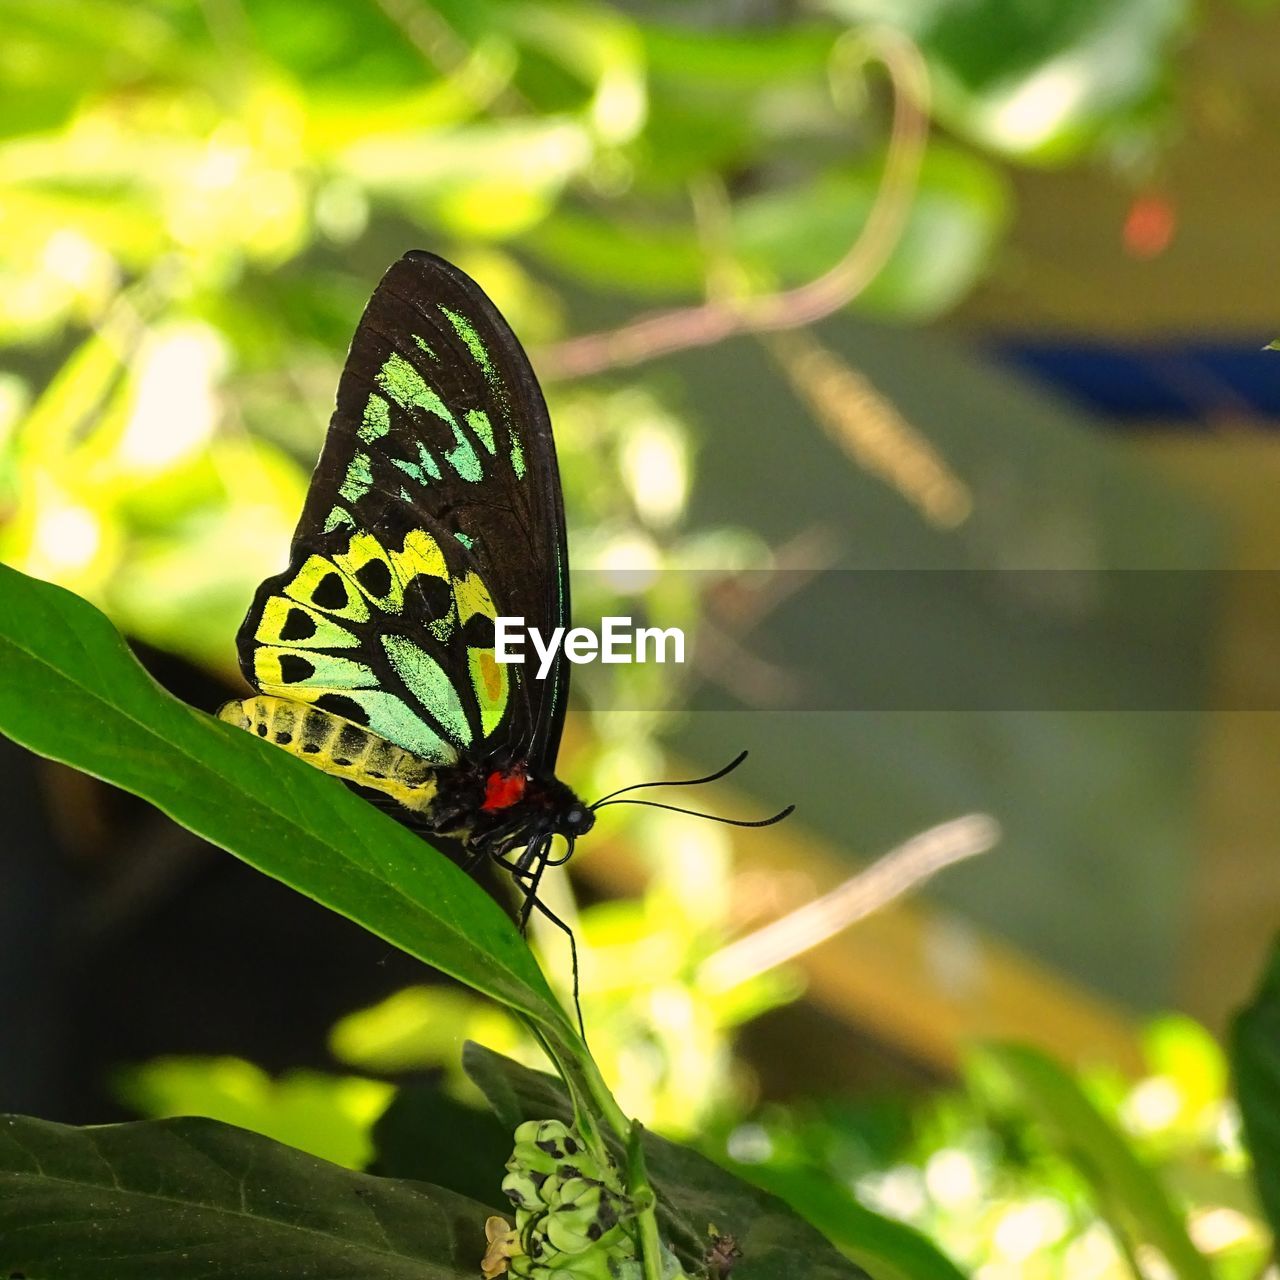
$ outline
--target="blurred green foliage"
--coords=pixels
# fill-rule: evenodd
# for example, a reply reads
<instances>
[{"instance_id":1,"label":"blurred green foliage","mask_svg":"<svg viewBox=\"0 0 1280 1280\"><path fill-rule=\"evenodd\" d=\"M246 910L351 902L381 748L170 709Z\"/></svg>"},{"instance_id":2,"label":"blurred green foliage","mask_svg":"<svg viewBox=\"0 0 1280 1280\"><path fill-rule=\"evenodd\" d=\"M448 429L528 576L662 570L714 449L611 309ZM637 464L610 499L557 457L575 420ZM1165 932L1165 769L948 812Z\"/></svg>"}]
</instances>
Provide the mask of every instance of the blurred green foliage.
<instances>
[{"instance_id":1,"label":"blurred green foliage","mask_svg":"<svg viewBox=\"0 0 1280 1280\"><path fill-rule=\"evenodd\" d=\"M254 1065L233 1057L215 1058L163 1058L119 1072L115 1087L121 1099L141 1114L156 1116L196 1115L219 1118L349 1168L364 1168L373 1157L371 1128L393 1099L395 1087L382 1081L359 1077L342 1078L299 1069L274 1079Z\"/></svg>"},{"instance_id":2,"label":"blurred green foliage","mask_svg":"<svg viewBox=\"0 0 1280 1280\"><path fill-rule=\"evenodd\" d=\"M824 0L747 22L710 3L625 10L594 0L58 0L0 0L0 346L0 558L88 595L138 638L230 671L234 630L257 581L280 567L356 316L382 269L414 244L442 251L476 276L534 349L572 333L592 291L647 308L659 297L697 300L726 256L752 289L795 284L827 269L859 235L879 186L890 113L881 82L851 69L851 40L882 23L916 39L932 73L936 125L900 244L856 305L901 322L928 319L951 308L986 272L1012 215L1003 164L1105 159L1139 173L1175 123L1171 62L1194 22L1186 0L892 0ZM706 1147L811 1212L834 1237L864 1204L918 1227L985 1280L1107 1280L1132 1273L1099 1186L1027 1096L998 1088L980 1056L968 1085L910 1107L838 1100L762 1108L733 1049L732 1029L800 990L778 973L726 994L700 984L701 965L735 932L731 867L716 831L643 819L624 836L654 867L647 896L582 912L584 1008L601 1066L627 1108L671 1134L701 1134ZM631 371L591 385L551 387L577 567L736 564L765 553L732 530L698 528L685 510L698 430L680 417L678 392ZM1108 1133L1124 1135L1224 1280L1256 1275L1267 1253L1217 1049L1195 1027L1171 1021L1152 1030L1150 1077L1134 1086L1090 1078L1083 1089ZM151 1115L196 1110L258 1129L345 1163L360 1164L388 1088L379 1081L294 1075L273 1083L248 1064L166 1061L131 1071L122 1094ZM368 1075L452 1066L463 1035L518 1056L532 1051L507 1015L458 992L422 987L348 1018L334 1030L335 1055ZM645 734L612 732L606 715L591 780L603 788L647 774Z\"/></svg>"},{"instance_id":3,"label":"blurred green foliage","mask_svg":"<svg viewBox=\"0 0 1280 1280\"><path fill-rule=\"evenodd\" d=\"M1094 1070L1078 1078L1035 1051L1021 1046L987 1046L972 1053L964 1089L944 1091L912 1105L891 1101L833 1099L790 1108L766 1107L726 1135L725 1144L737 1172L758 1179L796 1206L823 1203L827 1214L817 1223L838 1241L840 1195L915 1226L983 1280L1129 1280L1136 1275L1253 1280L1264 1271L1272 1242L1252 1191L1236 1105L1226 1093L1227 1073L1222 1052L1206 1032L1187 1018L1171 1017L1153 1022L1146 1035L1148 1074L1134 1083Z\"/></svg>"},{"instance_id":4,"label":"blurred green foliage","mask_svg":"<svg viewBox=\"0 0 1280 1280\"><path fill-rule=\"evenodd\" d=\"M1147 1074L1133 1081L1101 1068L1074 1074L1033 1049L1005 1044L974 1048L963 1083L916 1098L835 1096L785 1104L761 1102L750 1072L731 1052L734 1028L803 992L797 978L771 972L732 992L709 991L698 979L706 960L732 932L732 886L713 841L704 850L680 849L685 875L660 867L645 900L590 908L578 920L584 979L584 1007L595 1053L625 1109L650 1116L657 1131L689 1141L732 1171L783 1198L879 1280L952 1275L929 1241L968 1274L987 1280L1132 1280L1135 1275L1207 1280L1256 1280L1270 1255L1271 1237L1250 1182L1250 1165L1222 1051L1201 1026L1179 1015L1157 1019L1146 1032ZM340 1021L330 1038L333 1054L377 1089L385 1076L430 1071L457 1105L480 1105L474 1087L458 1066L458 1043L469 1038L537 1067L542 1058L514 1019L470 994L450 988L416 986ZM256 1068L219 1063L211 1083L202 1078L203 1062L169 1059L129 1072L124 1096L149 1116L201 1113L276 1133L288 1122L290 1141L333 1159L337 1142L352 1146L353 1100L368 1127L375 1121L352 1077L330 1077L331 1098L323 1098L323 1076L306 1076L317 1112L338 1116L333 1137L289 1114L256 1116L220 1083L245 1077L256 1100L266 1097ZM1274 1104L1259 1097L1258 1121L1270 1125ZM287 1099L298 1095L294 1076L277 1085ZM679 908L681 897L705 909Z\"/></svg>"},{"instance_id":5,"label":"blurred green foliage","mask_svg":"<svg viewBox=\"0 0 1280 1280\"><path fill-rule=\"evenodd\" d=\"M709 241L758 290L801 281L832 265L860 232L879 182L889 109L855 49L865 22L890 24L918 39L933 72L939 121L978 147L1038 160L1158 142L1172 43L1188 24L1182 5L1153 0L1020 7L1013 25L997 4L825 2L795 16L736 22L701 4L644 18L595 0L322 0L300 7L295 0L0 0L5 37L0 58L0 336L11 370L0 378L0 557L87 594L139 638L226 669L235 625L255 582L279 565L355 318L382 268L414 243L445 251L478 277L530 344L549 343L573 327L565 318L581 291L696 297L708 287ZM857 305L903 319L930 317L952 306L983 273L1010 213L1002 173L980 150L939 139L930 146L901 244ZM641 377L631 374L607 390L555 394L579 567L596 544L647 532L653 506L625 512L613 498L626 458L579 447L579 437L632 429ZM687 454L688 426L652 401L639 414ZM662 519L678 516L683 488L672 485ZM724 225L706 226L708 205L725 209Z\"/></svg>"}]
</instances>

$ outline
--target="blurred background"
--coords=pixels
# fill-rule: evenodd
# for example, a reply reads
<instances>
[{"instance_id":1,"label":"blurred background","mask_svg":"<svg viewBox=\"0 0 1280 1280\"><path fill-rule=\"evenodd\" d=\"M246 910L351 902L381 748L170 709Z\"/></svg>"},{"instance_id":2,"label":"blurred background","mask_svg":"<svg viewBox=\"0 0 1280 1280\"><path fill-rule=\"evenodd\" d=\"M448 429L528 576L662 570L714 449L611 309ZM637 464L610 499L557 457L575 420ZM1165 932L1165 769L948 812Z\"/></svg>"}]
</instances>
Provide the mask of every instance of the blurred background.
<instances>
[{"instance_id":1,"label":"blurred background","mask_svg":"<svg viewBox=\"0 0 1280 1280\"><path fill-rule=\"evenodd\" d=\"M610 610L681 623L694 640L689 668L583 668L560 771L582 793L716 766L748 746L752 760L708 803L735 815L798 804L783 826L745 833L665 814L611 810L550 899L576 925L591 1042L626 1108L789 1197L851 1251L863 1207L913 1225L981 1280L1174 1275L1119 1226L1088 1171L989 1046L1015 1040L1080 1087L1159 1179L1216 1276L1257 1280L1271 1252L1250 1193L1218 1041L1255 981L1280 916L1275 836L1280 815L1280 597L1272 588L1280 541L1280 355L1261 350L1280 330L1269 248L1277 224L1280 7L1267 0L894 0L445 0L0 0L0 559L83 594L109 613L161 684L206 710L240 690L232 637L257 581L282 567L355 320L383 269L411 246L440 252L477 277L531 351L556 422L581 623ZM188 1112L217 1115L359 1167L396 1084L412 1081L460 1134L474 1101L456 1066L464 1037L537 1061L506 1017L120 794L4 745L0 866L0 1107L78 1123ZM567 959L555 938L538 940L555 980L568 984ZM831 919L790 914L844 884ZM795 678L818 671L822 696L799 697Z\"/></svg>"}]
</instances>

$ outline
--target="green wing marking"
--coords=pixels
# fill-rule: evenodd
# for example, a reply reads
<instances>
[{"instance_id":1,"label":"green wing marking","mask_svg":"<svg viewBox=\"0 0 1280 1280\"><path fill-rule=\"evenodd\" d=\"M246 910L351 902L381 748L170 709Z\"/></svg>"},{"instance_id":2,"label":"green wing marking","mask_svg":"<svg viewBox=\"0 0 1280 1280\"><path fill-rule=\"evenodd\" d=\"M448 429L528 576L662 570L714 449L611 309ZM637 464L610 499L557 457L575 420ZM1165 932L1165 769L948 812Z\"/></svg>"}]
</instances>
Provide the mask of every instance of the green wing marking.
<instances>
[{"instance_id":1,"label":"green wing marking","mask_svg":"<svg viewBox=\"0 0 1280 1280\"><path fill-rule=\"evenodd\" d=\"M409 691L421 705L428 707L452 739L464 747L471 745L473 733L457 691L445 669L422 648L407 638L397 635L382 635L381 641L391 663Z\"/></svg>"},{"instance_id":2,"label":"green wing marking","mask_svg":"<svg viewBox=\"0 0 1280 1280\"><path fill-rule=\"evenodd\" d=\"M364 442L370 444L388 433L391 425L390 410L387 400L376 394L371 394L365 408L361 424L357 431L358 438Z\"/></svg>"}]
</instances>

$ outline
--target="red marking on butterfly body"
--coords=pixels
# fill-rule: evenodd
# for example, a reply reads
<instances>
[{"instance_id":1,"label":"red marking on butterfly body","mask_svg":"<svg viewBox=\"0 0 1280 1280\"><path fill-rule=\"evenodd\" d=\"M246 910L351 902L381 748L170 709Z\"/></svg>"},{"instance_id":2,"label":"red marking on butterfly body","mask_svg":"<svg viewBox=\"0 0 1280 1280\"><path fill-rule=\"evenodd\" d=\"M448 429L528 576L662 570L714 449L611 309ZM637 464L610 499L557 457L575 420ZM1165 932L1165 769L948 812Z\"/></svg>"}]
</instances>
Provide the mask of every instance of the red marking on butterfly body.
<instances>
[{"instance_id":1,"label":"red marking on butterfly body","mask_svg":"<svg viewBox=\"0 0 1280 1280\"><path fill-rule=\"evenodd\" d=\"M518 769L510 772L494 772L488 776L482 810L487 811L501 810L512 806L523 797L527 780L523 770Z\"/></svg>"}]
</instances>

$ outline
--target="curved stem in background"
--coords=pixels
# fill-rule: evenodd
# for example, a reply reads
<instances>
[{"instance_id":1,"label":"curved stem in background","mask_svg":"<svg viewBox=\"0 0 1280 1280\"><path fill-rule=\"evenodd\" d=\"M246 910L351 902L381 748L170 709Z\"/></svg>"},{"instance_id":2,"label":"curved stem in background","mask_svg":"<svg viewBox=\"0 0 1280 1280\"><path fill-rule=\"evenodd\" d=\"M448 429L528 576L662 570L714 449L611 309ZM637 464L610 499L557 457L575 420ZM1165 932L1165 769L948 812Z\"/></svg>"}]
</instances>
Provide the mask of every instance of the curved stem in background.
<instances>
[{"instance_id":1,"label":"curved stem in background","mask_svg":"<svg viewBox=\"0 0 1280 1280\"><path fill-rule=\"evenodd\" d=\"M893 116L883 175L873 206L858 237L838 263L818 278L792 289L756 297L711 300L703 304L653 313L615 329L566 340L538 352L535 364L546 378L578 377L641 362L676 351L714 344L736 334L769 332L808 325L846 306L872 282L897 244L910 211L927 140L929 89L927 70L917 47L898 32L878 28L857 35L855 47L860 62L878 61L887 71L893 94Z\"/></svg>"},{"instance_id":2,"label":"curved stem in background","mask_svg":"<svg viewBox=\"0 0 1280 1280\"><path fill-rule=\"evenodd\" d=\"M702 964L697 978L712 991L726 991L803 954L904 895L914 891L945 868L990 850L1000 838L1000 825L987 814L974 813L945 822L913 836L829 892L714 953Z\"/></svg>"}]
</instances>

